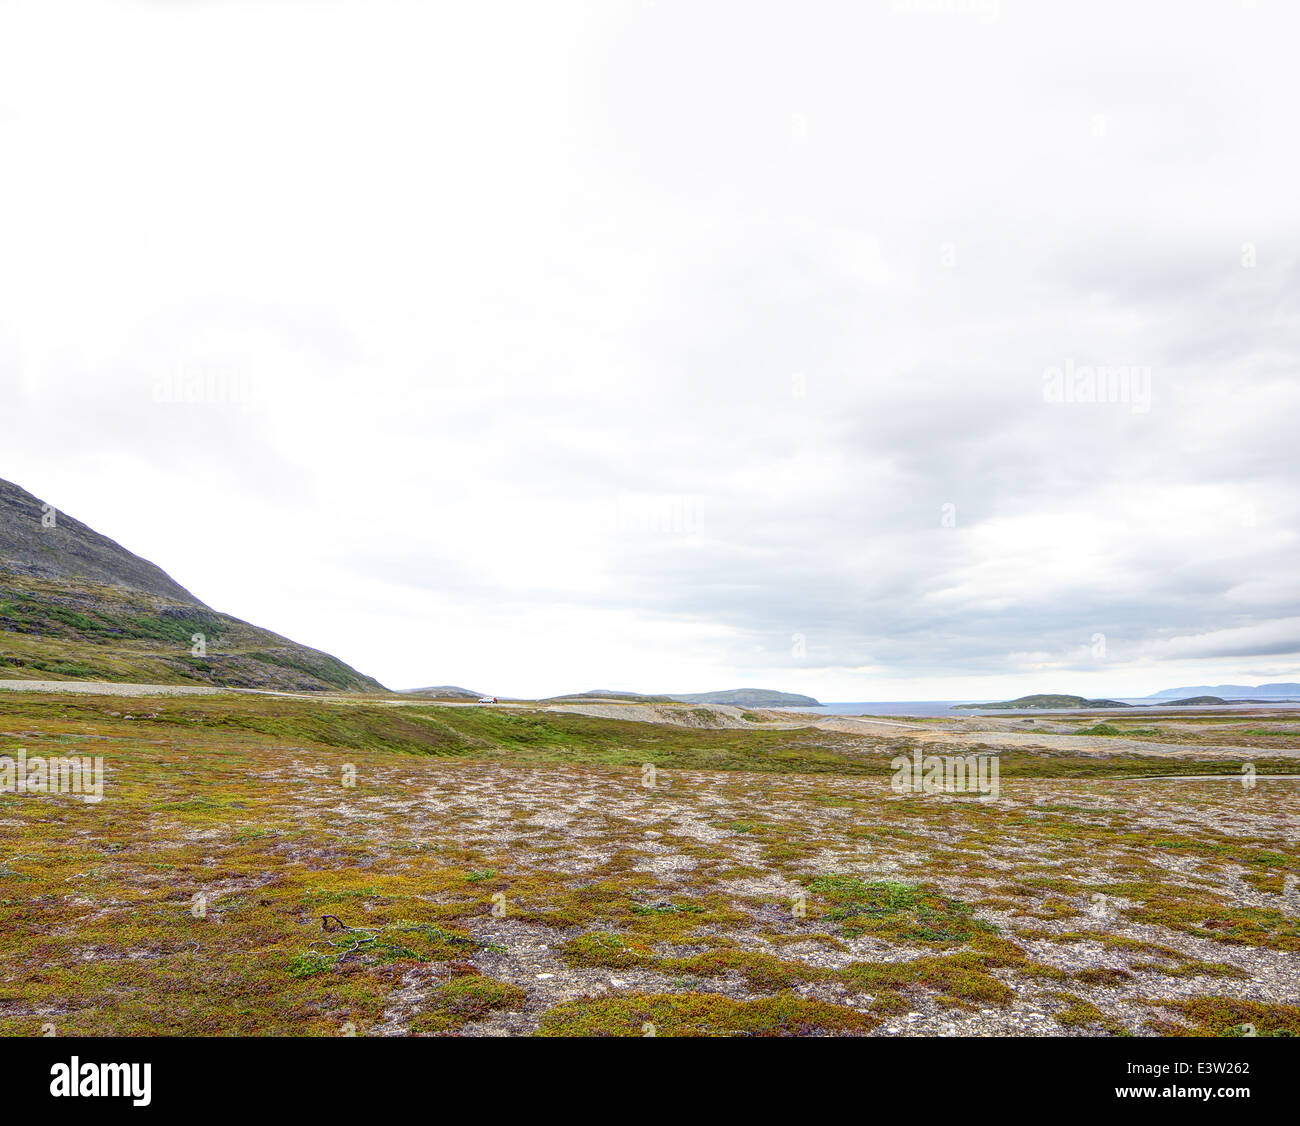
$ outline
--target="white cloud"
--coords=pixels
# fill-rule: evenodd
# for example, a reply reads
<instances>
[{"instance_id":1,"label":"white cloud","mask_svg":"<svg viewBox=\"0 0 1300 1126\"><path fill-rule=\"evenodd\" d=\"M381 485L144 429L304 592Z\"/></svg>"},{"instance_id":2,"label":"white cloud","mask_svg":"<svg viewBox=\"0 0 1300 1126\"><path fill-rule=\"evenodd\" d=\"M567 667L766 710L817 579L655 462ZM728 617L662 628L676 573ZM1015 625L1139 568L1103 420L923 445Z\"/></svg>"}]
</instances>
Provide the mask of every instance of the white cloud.
<instances>
[{"instance_id":1,"label":"white cloud","mask_svg":"<svg viewBox=\"0 0 1300 1126\"><path fill-rule=\"evenodd\" d=\"M1298 91L1283 7L1260 3L1226 21L1214 6L819 4L784 11L723 2L686 5L337 3L329 6L99 3L66 7L13 2L0 11L0 143L16 173L0 180L0 364L8 437L3 473L160 564L210 603L335 653L394 686L447 682L520 695L596 686L687 691L745 683L805 690L829 699L986 695L1008 690L1140 691L1267 668L1266 680L1298 675L1277 650L1297 613L1294 427L1298 384L1296 147L1283 144ZM1152 406L1043 403L1043 371L1069 363L1151 367Z\"/></svg>"}]
</instances>

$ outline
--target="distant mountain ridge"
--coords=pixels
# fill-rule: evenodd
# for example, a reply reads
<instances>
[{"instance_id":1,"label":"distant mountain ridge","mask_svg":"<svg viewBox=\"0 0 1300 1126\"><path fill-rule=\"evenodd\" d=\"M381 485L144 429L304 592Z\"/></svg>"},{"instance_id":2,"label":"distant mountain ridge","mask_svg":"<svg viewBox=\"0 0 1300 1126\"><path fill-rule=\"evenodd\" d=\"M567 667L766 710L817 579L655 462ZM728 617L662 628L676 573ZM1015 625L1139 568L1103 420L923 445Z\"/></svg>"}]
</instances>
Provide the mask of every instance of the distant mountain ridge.
<instances>
[{"instance_id":1,"label":"distant mountain ridge","mask_svg":"<svg viewBox=\"0 0 1300 1126\"><path fill-rule=\"evenodd\" d=\"M1202 685L1161 690L1150 695L1147 699L1182 698L1198 696L1216 696L1226 698L1241 697L1300 696L1300 683L1292 682L1278 682L1253 686L1227 684L1214 686Z\"/></svg>"},{"instance_id":2,"label":"distant mountain ridge","mask_svg":"<svg viewBox=\"0 0 1300 1126\"><path fill-rule=\"evenodd\" d=\"M94 680L306 691L378 692L383 686L334 657L210 608L158 567L62 511L54 509L12 482L0 480L0 678L26 680Z\"/></svg>"}]
</instances>

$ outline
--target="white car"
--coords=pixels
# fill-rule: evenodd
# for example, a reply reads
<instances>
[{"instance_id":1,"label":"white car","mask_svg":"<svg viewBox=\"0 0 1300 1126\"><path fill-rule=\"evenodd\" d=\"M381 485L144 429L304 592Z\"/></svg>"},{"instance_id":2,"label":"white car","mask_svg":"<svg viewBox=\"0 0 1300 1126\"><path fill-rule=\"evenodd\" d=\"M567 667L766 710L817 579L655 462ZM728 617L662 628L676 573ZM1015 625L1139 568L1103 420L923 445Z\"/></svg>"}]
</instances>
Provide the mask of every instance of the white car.
<instances>
[{"instance_id":1,"label":"white car","mask_svg":"<svg viewBox=\"0 0 1300 1126\"><path fill-rule=\"evenodd\" d=\"M477 702L481 704L493 704L498 702L497 698L493 696L485 696L479 698Z\"/></svg>"}]
</instances>

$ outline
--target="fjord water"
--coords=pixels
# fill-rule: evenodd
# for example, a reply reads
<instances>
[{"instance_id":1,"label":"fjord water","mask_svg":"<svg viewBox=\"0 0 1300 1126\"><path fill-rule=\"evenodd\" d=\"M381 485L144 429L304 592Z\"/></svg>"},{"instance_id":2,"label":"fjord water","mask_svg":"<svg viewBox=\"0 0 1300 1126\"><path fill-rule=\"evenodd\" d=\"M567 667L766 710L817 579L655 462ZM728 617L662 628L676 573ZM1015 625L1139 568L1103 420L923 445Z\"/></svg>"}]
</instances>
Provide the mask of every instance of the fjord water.
<instances>
[{"instance_id":1,"label":"fjord water","mask_svg":"<svg viewBox=\"0 0 1300 1126\"><path fill-rule=\"evenodd\" d=\"M961 715L963 712L953 712L953 706L967 701L956 700L952 701L879 701L857 702L829 702L817 707L806 706L794 707L782 707L775 710L802 712L825 715L897 715L926 716Z\"/></svg>"},{"instance_id":2,"label":"fjord water","mask_svg":"<svg viewBox=\"0 0 1300 1126\"><path fill-rule=\"evenodd\" d=\"M820 706L782 707L776 710L825 715L857 716L862 715L888 716L892 715L921 717L977 715L1040 714L1070 709L1028 709L1024 712L1009 712L1005 709L954 708L959 704L984 702L955 700L951 701L897 701L829 702ZM1147 698L1110 697L1120 702L1140 707L1168 707L1169 702ZM1238 702L1231 700L1228 704L1212 705L1182 705L1177 711L1221 710ZM1293 698L1268 699L1268 707L1300 707L1300 701Z\"/></svg>"}]
</instances>

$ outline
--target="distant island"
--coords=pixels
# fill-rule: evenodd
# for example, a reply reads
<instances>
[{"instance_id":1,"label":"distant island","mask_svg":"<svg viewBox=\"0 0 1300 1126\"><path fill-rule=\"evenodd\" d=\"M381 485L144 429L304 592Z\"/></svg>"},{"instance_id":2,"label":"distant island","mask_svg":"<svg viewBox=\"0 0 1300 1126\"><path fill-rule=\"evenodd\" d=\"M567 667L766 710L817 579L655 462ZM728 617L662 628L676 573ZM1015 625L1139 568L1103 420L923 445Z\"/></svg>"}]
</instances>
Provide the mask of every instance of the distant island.
<instances>
[{"instance_id":1,"label":"distant island","mask_svg":"<svg viewBox=\"0 0 1300 1126\"><path fill-rule=\"evenodd\" d=\"M1081 696L1064 694L1034 694L1008 701L954 705L954 708L980 710L1072 709L1085 708L1123 708L1133 706L1122 702L1108 699L1088 699Z\"/></svg>"},{"instance_id":2,"label":"distant island","mask_svg":"<svg viewBox=\"0 0 1300 1126\"><path fill-rule=\"evenodd\" d=\"M602 689L596 689L548 697L537 702L549 704L593 702L618 703L659 704L683 703L731 705L745 707L777 707L781 706L822 707L820 701L808 696L771 690L743 688L695 694L650 694ZM445 699L479 699L485 694L456 686L438 686L400 690L400 694Z\"/></svg>"},{"instance_id":3,"label":"distant island","mask_svg":"<svg viewBox=\"0 0 1300 1126\"><path fill-rule=\"evenodd\" d=\"M672 698L662 695L652 695L627 691L598 689L546 698L543 702L548 704L589 702L594 701L619 703L664 704L677 702Z\"/></svg>"},{"instance_id":4,"label":"distant island","mask_svg":"<svg viewBox=\"0 0 1300 1126\"><path fill-rule=\"evenodd\" d=\"M552 698L552 701L595 700L647 703L684 703L732 705L746 707L796 706L821 707L821 703L812 697L772 690L744 688L693 694L658 694L654 695L623 691L615 691L599 689Z\"/></svg>"},{"instance_id":5,"label":"distant island","mask_svg":"<svg viewBox=\"0 0 1300 1126\"><path fill-rule=\"evenodd\" d=\"M1224 698L1219 696L1209 695L1203 695L1170 701L1167 706L1222 705L1261 704L1266 705L1274 703L1272 700L1241 697ZM1162 704L1166 702L1162 700Z\"/></svg>"},{"instance_id":6,"label":"distant island","mask_svg":"<svg viewBox=\"0 0 1300 1126\"><path fill-rule=\"evenodd\" d=\"M796 706L821 707L820 701L807 696L770 690L744 688L696 694L679 694L670 697L678 702L733 705L749 707Z\"/></svg>"},{"instance_id":7,"label":"distant island","mask_svg":"<svg viewBox=\"0 0 1300 1126\"><path fill-rule=\"evenodd\" d=\"M1233 696L1228 698L1212 694L1193 695L1176 699L1165 699L1166 693L1145 697L1153 703L1136 705L1111 699L1090 699L1070 694L1034 694L1007 701L953 705L954 709L980 710L1087 709L1175 706L1204 706L1246 704L1270 704L1271 700ZM1280 684L1260 687L1276 688L1285 687Z\"/></svg>"}]
</instances>

